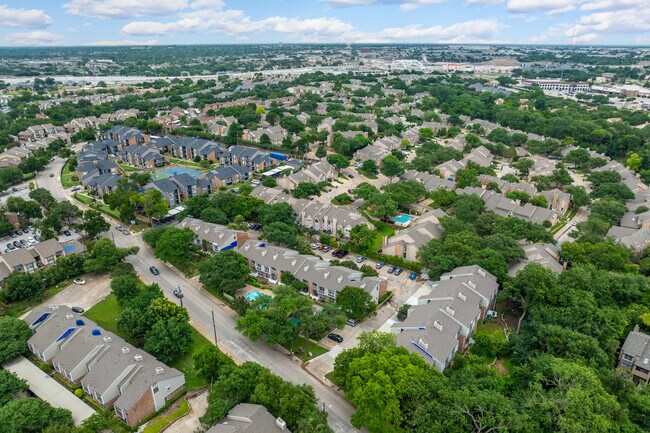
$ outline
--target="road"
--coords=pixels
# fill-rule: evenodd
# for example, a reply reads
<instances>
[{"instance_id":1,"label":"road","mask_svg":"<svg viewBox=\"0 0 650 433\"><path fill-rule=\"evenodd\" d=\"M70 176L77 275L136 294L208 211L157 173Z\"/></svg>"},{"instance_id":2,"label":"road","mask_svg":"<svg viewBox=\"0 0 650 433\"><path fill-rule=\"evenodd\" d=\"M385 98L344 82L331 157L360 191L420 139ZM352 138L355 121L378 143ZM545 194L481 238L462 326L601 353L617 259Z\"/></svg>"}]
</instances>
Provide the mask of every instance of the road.
<instances>
[{"instance_id":1,"label":"road","mask_svg":"<svg viewBox=\"0 0 650 433\"><path fill-rule=\"evenodd\" d=\"M252 361L263 365L282 378L297 384L306 384L312 386L319 400L319 405L325 407L328 413L328 423L335 432L346 433L359 431L350 424L350 418L355 409L347 400L319 381L291 360L261 341L253 342L235 330L235 317L231 311L217 299L202 289L198 281L185 278L175 271L165 263L157 259L144 243L138 234L125 235L112 227L106 235L114 240L115 244L121 247L139 246L140 250L137 255L129 256L127 261L131 263L143 281L158 283L168 298L179 302L172 292L175 287L180 286L184 293L183 304L190 316L192 325L209 339L213 341L212 312L214 316L219 345L226 352L243 361ZM57 159L43 172L38 177L39 186L48 189L57 200L68 199L72 192L63 189L60 183L60 173L65 161ZM148 269L153 265L159 269L160 275L154 276ZM48 173L55 173L55 177L50 177ZM76 203L81 209L86 206Z\"/></svg>"},{"instance_id":2,"label":"road","mask_svg":"<svg viewBox=\"0 0 650 433\"><path fill-rule=\"evenodd\" d=\"M572 232L577 229L573 222L578 223L584 221L586 221L588 217L588 213L584 207L581 207L576 214L572 221L568 222L563 228L554 235L558 245L560 245L568 241L572 241L572 238L568 235Z\"/></svg>"}]
</instances>

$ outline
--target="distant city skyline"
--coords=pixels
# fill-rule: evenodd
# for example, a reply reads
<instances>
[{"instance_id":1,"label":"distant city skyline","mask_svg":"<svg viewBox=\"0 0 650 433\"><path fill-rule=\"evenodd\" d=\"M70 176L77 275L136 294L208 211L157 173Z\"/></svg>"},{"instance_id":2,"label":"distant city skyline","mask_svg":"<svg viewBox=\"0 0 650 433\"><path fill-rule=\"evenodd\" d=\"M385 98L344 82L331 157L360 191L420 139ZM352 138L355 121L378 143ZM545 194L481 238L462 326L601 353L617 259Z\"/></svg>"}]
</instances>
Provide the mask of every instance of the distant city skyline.
<instances>
[{"instance_id":1,"label":"distant city skyline","mask_svg":"<svg viewBox=\"0 0 650 433\"><path fill-rule=\"evenodd\" d=\"M300 0L248 0L244 1L212 0L70 0L55 1L37 0L27 2L0 0L0 46L29 46L213 44L248 43L443 43L583 44L604 45L650 45L650 9L646 0Z\"/></svg>"}]
</instances>

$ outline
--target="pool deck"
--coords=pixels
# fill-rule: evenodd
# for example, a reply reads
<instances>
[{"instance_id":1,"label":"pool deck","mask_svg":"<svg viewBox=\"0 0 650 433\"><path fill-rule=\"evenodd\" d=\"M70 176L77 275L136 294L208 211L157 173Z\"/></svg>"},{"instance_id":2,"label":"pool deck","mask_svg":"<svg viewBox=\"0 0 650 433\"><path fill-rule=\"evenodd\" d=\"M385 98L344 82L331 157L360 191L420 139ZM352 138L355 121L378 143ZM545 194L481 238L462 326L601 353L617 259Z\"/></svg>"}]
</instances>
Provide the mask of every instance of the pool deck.
<instances>
[{"instance_id":1,"label":"pool deck","mask_svg":"<svg viewBox=\"0 0 650 433\"><path fill-rule=\"evenodd\" d=\"M256 287L251 285L248 285L242 289L238 290L235 294L235 297L238 297L245 296L254 291L256 291L262 294L272 297L275 295L272 291L265 289Z\"/></svg>"}]
</instances>

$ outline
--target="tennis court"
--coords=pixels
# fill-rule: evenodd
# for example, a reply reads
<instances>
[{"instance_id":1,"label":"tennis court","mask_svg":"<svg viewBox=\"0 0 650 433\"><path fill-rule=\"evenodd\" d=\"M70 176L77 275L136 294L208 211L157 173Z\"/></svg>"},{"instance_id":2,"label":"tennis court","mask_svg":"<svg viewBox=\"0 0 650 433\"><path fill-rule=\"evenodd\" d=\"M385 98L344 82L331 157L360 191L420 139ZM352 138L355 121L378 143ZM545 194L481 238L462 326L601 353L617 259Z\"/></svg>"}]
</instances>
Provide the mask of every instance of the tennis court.
<instances>
[{"instance_id":1,"label":"tennis court","mask_svg":"<svg viewBox=\"0 0 650 433\"><path fill-rule=\"evenodd\" d=\"M163 169L165 170L158 171L152 174L152 180L159 180L168 178L179 174L186 173L191 176L195 177L202 173L202 171L180 166L173 166Z\"/></svg>"}]
</instances>

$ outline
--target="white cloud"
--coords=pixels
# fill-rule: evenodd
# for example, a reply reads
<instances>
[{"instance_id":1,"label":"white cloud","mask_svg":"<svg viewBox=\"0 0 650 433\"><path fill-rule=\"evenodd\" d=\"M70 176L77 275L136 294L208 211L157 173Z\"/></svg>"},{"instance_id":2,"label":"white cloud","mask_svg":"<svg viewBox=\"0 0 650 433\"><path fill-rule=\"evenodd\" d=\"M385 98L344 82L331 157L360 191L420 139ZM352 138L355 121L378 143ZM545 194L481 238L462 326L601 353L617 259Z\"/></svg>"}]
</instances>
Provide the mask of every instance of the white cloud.
<instances>
[{"instance_id":1,"label":"white cloud","mask_svg":"<svg viewBox=\"0 0 650 433\"><path fill-rule=\"evenodd\" d=\"M33 32L12 33L5 36L4 40L12 45L19 46L33 46L54 45L64 39L60 35L44 31L31 31Z\"/></svg>"},{"instance_id":2,"label":"white cloud","mask_svg":"<svg viewBox=\"0 0 650 433\"><path fill-rule=\"evenodd\" d=\"M606 35L627 35L634 34L639 35L650 31L650 9L646 8L638 9L632 8L624 10L599 12L581 16L574 27L566 29L565 35L569 36L573 35L576 43L583 43L590 42Z\"/></svg>"},{"instance_id":3,"label":"white cloud","mask_svg":"<svg viewBox=\"0 0 650 433\"><path fill-rule=\"evenodd\" d=\"M216 9L220 9L224 7L224 0L195 0L189 5L193 9L203 9L207 8Z\"/></svg>"},{"instance_id":4,"label":"white cloud","mask_svg":"<svg viewBox=\"0 0 650 433\"><path fill-rule=\"evenodd\" d=\"M618 10L627 9L635 7L642 8L647 8L648 4L647 0L596 0L594 1L590 1L584 4L580 8L580 10Z\"/></svg>"},{"instance_id":5,"label":"white cloud","mask_svg":"<svg viewBox=\"0 0 650 433\"><path fill-rule=\"evenodd\" d=\"M508 15L508 19L512 19L521 20L527 23L529 23L534 22L538 20L538 17L533 15L526 14L520 13L516 13L518 14L512 14Z\"/></svg>"},{"instance_id":6,"label":"white cloud","mask_svg":"<svg viewBox=\"0 0 650 433\"><path fill-rule=\"evenodd\" d=\"M411 11L427 5L437 4L445 2L447 0L320 0L323 2L336 7L343 7L358 6L374 4L399 4L402 11Z\"/></svg>"},{"instance_id":7,"label":"white cloud","mask_svg":"<svg viewBox=\"0 0 650 433\"><path fill-rule=\"evenodd\" d=\"M466 3L472 5L482 6L487 5L493 5L502 3L506 0L466 0Z\"/></svg>"},{"instance_id":8,"label":"white cloud","mask_svg":"<svg viewBox=\"0 0 650 433\"><path fill-rule=\"evenodd\" d=\"M27 28L44 28L50 25L54 20L42 10L37 9L11 8L0 4L0 26Z\"/></svg>"},{"instance_id":9,"label":"white cloud","mask_svg":"<svg viewBox=\"0 0 650 433\"><path fill-rule=\"evenodd\" d=\"M134 46L153 45L157 44L157 40L152 39L150 40L142 40L144 41L132 40L127 39L125 40L115 40L97 41L86 44L88 46Z\"/></svg>"},{"instance_id":10,"label":"white cloud","mask_svg":"<svg viewBox=\"0 0 650 433\"><path fill-rule=\"evenodd\" d=\"M507 26L493 19L485 20L474 20L456 23L445 27L441 26L422 27L421 25L411 25L403 27L386 28L377 35L385 40L394 41L402 41L406 40L411 41L458 43L463 42L480 42L493 40L499 30Z\"/></svg>"},{"instance_id":11,"label":"white cloud","mask_svg":"<svg viewBox=\"0 0 650 433\"><path fill-rule=\"evenodd\" d=\"M326 36L335 35L340 35L353 30L353 26L337 18L325 18L303 19L280 17L270 17L262 21L264 28L278 32L287 33L293 33L305 35L322 35Z\"/></svg>"},{"instance_id":12,"label":"white cloud","mask_svg":"<svg viewBox=\"0 0 650 433\"><path fill-rule=\"evenodd\" d=\"M576 9L576 5L581 3L585 0L508 0L507 7L509 11L516 13L523 13L546 12L551 15L556 15L565 13L570 11Z\"/></svg>"},{"instance_id":13,"label":"white cloud","mask_svg":"<svg viewBox=\"0 0 650 433\"><path fill-rule=\"evenodd\" d=\"M96 18L127 18L145 15L152 15L161 16L178 14L189 6L188 0L73 0L62 5L69 15L86 16Z\"/></svg>"}]
</instances>

